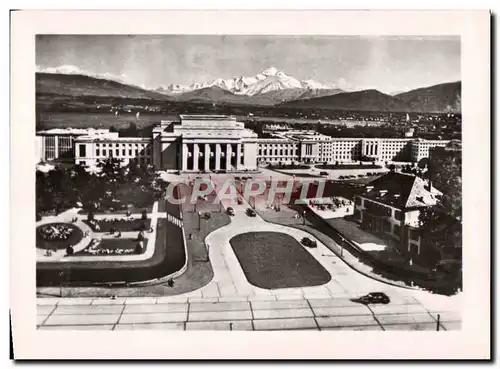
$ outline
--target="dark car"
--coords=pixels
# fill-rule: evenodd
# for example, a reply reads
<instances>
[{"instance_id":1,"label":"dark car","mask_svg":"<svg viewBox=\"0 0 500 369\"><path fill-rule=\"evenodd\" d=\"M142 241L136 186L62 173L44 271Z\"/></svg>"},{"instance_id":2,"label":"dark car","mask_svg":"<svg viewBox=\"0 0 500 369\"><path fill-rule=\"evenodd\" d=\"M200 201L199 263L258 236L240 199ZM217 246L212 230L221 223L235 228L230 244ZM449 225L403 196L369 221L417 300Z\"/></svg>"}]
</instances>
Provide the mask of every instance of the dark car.
<instances>
[{"instance_id":1,"label":"dark car","mask_svg":"<svg viewBox=\"0 0 500 369\"><path fill-rule=\"evenodd\" d=\"M317 242L307 237L303 237L305 238L302 238L301 243L305 246L311 248L316 248L317 246Z\"/></svg>"},{"instance_id":2,"label":"dark car","mask_svg":"<svg viewBox=\"0 0 500 369\"><path fill-rule=\"evenodd\" d=\"M321 171L320 174L320 175L325 176L327 176L329 173L325 171Z\"/></svg>"},{"instance_id":3,"label":"dark car","mask_svg":"<svg viewBox=\"0 0 500 369\"><path fill-rule=\"evenodd\" d=\"M378 304L376 303L384 304L388 304L390 301L389 297L384 293L380 292L373 292L356 299L355 301L359 302L366 305L369 304Z\"/></svg>"},{"instance_id":4,"label":"dark car","mask_svg":"<svg viewBox=\"0 0 500 369\"><path fill-rule=\"evenodd\" d=\"M255 217L256 215L256 214L255 210L254 210L250 208L249 207L246 211L246 214L251 217Z\"/></svg>"},{"instance_id":5,"label":"dark car","mask_svg":"<svg viewBox=\"0 0 500 369\"><path fill-rule=\"evenodd\" d=\"M234 209L232 207L228 207L226 211L228 215L233 216L235 215Z\"/></svg>"}]
</instances>

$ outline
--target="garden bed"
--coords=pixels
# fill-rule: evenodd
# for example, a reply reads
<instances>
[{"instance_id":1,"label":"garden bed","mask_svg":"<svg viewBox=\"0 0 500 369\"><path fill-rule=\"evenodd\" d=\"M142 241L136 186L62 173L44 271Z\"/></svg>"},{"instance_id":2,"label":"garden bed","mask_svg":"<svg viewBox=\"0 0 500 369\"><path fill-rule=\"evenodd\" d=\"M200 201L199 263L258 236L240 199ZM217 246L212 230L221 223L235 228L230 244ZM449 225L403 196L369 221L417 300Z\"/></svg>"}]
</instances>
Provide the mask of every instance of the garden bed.
<instances>
[{"instance_id":1,"label":"garden bed","mask_svg":"<svg viewBox=\"0 0 500 369\"><path fill-rule=\"evenodd\" d=\"M143 254L145 251L145 242L143 242L143 246L141 252L136 252L136 247L139 241L135 239L124 239L118 238L116 239L102 239L98 244L94 246L90 245L84 249L74 254L74 256L103 256L108 255L112 256L121 255Z\"/></svg>"},{"instance_id":2,"label":"garden bed","mask_svg":"<svg viewBox=\"0 0 500 369\"><path fill-rule=\"evenodd\" d=\"M65 249L69 246L75 245L79 243L83 237L83 233L81 229L73 224L67 223L51 223L36 227L36 247L42 249L58 250ZM66 238L57 238L50 240L43 236L42 231L44 229L50 229L53 227L56 233L58 232L62 234L64 231L64 229L71 230Z\"/></svg>"},{"instance_id":3,"label":"garden bed","mask_svg":"<svg viewBox=\"0 0 500 369\"><path fill-rule=\"evenodd\" d=\"M151 219L131 218L123 218L119 219L96 219L92 222L93 221L84 220L83 222L89 226L94 232L108 233L113 230L116 232L125 232L146 230L150 229Z\"/></svg>"}]
</instances>

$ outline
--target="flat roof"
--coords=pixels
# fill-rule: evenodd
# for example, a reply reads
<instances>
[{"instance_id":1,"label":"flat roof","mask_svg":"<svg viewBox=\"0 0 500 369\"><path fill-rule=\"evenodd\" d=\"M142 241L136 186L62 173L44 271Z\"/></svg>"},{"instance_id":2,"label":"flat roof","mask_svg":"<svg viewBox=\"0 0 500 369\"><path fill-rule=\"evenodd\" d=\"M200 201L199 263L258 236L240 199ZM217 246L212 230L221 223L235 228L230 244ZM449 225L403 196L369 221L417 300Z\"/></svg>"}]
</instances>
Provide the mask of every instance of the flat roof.
<instances>
[{"instance_id":1,"label":"flat roof","mask_svg":"<svg viewBox=\"0 0 500 369\"><path fill-rule=\"evenodd\" d=\"M237 119L233 117L228 115L207 115L202 114L198 115L194 114L186 115L182 114L184 115L180 115L181 120L235 120Z\"/></svg>"}]
</instances>

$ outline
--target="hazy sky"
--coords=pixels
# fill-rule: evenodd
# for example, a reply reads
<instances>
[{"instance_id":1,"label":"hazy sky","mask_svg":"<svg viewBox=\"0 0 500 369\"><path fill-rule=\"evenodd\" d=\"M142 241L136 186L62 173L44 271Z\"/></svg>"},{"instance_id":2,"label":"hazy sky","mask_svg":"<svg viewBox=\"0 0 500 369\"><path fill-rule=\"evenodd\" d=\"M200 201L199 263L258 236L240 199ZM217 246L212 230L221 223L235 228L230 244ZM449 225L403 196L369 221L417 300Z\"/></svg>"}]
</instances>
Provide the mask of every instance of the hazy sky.
<instances>
[{"instance_id":1,"label":"hazy sky","mask_svg":"<svg viewBox=\"0 0 500 369\"><path fill-rule=\"evenodd\" d=\"M198 36L194 35L144 36L101 35L83 36L37 36L36 51L36 63L40 69L65 65L72 65L89 72L98 73L108 73L124 77L128 82L149 87L174 83L183 84L220 78L229 78L237 76L252 76L267 68L273 66L300 80L311 79L321 82L337 84L341 88L356 89L375 88L388 93L407 90L439 83L460 80L460 39L456 37L351 37L329 36Z\"/></svg>"}]
</instances>

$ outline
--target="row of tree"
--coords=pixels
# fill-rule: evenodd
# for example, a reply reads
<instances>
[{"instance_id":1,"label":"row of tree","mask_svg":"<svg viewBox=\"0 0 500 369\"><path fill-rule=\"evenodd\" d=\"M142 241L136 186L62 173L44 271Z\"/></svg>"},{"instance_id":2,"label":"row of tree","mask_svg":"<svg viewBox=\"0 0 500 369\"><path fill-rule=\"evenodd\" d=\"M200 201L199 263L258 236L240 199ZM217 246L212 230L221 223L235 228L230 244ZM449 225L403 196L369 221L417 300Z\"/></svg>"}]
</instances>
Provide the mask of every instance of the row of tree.
<instances>
[{"instance_id":1,"label":"row of tree","mask_svg":"<svg viewBox=\"0 0 500 369\"><path fill-rule=\"evenodd\" d=\"M121 160L114 158L108 158L98 164L97 172L89 172L86 167L79 164L67 169L58 167L46 173L40 171L36 171L36 210L38 215L50 212L58 213L72 207L82 205L86 211L94 211L112 204L134 203L138 198L141 204L161 198L165 192L167 184L158 176L153 167L143 164L132 163L127 166L122 166Z\"/></svg>"}]
</instances>

